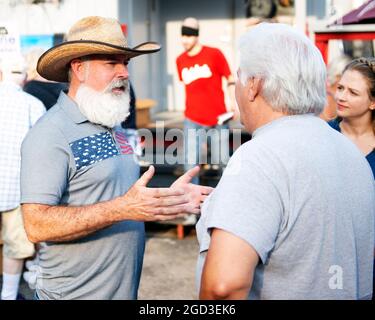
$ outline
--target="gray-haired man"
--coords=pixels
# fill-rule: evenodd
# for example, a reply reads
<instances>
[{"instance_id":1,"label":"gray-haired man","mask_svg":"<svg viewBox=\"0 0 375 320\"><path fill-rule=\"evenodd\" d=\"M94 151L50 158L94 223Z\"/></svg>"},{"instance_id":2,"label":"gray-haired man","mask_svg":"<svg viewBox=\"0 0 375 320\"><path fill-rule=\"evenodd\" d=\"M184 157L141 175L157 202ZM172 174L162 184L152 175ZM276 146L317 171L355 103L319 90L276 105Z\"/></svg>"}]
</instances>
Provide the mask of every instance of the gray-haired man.
<instances>
[{"instance_id":1,"label":"gray-haired man","mask_svg":"<svg viewBox=\"0 0 375 320\"><path fill-rule=\"evenodd\" d=\"M231 159L218 186L205 203L202 212L202 217L197 226L201 252L198 266L198 278L200 282L200 298L208 299L370 299L372 294L372 268L373 264L375 197L372 172L365 158L351 142L330 128L327 123L316 116L321 113L325 103L326 68L318 50L306 36L287 25L265 23L257 26L242 37L240 47L240 65L236 87L236 96L243 125L252 135L252 140L239 148Z\"/></svg>"}]
</instances>

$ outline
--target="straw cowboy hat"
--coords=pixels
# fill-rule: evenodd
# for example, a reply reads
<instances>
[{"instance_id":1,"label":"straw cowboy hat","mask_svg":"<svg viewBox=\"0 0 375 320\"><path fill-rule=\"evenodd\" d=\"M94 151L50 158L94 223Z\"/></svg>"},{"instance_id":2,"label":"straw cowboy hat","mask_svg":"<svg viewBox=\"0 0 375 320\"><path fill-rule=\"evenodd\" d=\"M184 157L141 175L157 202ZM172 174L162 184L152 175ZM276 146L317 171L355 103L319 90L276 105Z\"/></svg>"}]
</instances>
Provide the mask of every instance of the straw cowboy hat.
<instances>
[{"instance_id":1,"label":"straw cowboy hat","mask_svg":"<svg viewBox=\"0 0 375 320\"><path fill-rule=\"evenodd\" d=\"M73 59L94 54L119 54L127 56L129 59L144 54L154 53L158 51L162 48L158 43L152 42L143 43L133 48L128 48L126 38L118 21L114 19L93 16L81 19L71 28L66 38L66 41L46 51L40 58L37 65L37 71L42 77L52 81L63 82L68 82L68 76L69 64Z\"/></svg>"}]
</instances>

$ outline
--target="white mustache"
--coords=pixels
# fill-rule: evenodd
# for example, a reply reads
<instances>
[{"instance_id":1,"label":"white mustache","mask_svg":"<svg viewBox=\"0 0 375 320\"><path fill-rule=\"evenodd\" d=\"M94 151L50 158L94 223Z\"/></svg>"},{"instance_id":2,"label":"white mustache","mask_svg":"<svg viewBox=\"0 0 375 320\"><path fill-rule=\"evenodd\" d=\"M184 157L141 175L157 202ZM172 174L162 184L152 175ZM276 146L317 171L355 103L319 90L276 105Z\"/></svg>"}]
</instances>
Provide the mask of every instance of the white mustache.
<instances>
[{"instance_id":1,"label":"white mustache","mask_svg":"<svg viewBox=\"0 0 375 320\"><path fill-rule=\"evenodd\" d=\"M121 80L115 80L110 83L104 91L104 93L111 93L112 90L118 88L124 87L125 88L125 92L128 92L129 88L129 81L127 79L123 79Z\"/></svg>"}]
</instances>

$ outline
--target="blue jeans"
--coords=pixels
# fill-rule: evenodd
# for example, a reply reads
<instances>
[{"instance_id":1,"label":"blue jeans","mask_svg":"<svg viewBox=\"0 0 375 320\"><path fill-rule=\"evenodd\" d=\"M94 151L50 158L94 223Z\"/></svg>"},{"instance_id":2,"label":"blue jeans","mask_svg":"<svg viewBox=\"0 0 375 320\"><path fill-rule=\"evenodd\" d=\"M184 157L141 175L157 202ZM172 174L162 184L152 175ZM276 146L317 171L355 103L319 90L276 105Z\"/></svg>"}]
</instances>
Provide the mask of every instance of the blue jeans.
<instances>
[{"instance_id":1,"label":"blue jeans","mask_svg":"<svg viewBox=\"0 0 375 320\"><path fill-rule=\"evenodd\" d=\"M226 165L229 160L229 125L204 126L187 119L184 120L184 147L185 161L184 166L185 172L199 164L215 164L222 167ZM199 177L194 177L191 183L199 184ZM210 154L210 159L207 158ZM211 152L208 152L209 148Z\"/></svg>"}]
</instances>

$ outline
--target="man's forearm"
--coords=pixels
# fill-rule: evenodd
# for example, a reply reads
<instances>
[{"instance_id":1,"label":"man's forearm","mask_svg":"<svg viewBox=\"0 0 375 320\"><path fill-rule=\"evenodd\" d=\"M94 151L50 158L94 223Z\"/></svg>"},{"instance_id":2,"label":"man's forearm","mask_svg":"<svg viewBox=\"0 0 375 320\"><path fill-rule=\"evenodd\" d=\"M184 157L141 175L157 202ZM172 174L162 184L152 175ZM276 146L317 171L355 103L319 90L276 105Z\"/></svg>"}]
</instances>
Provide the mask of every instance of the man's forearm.
<instances>
[{"instance_id":1,"label":"man's forearm","mask_svg":"<svg viewBox=\"0 0 375 320\"><path fill-rule=\"evenodd\" d=\"M163 221L177 218L182 214L200 214L200 206L202 202L212 190L212 188L192 185L190 181L199 171L199 166L191 169L176 181L171 188L146 188L147 184L154 175L154 167L151 166L133 186L123 195L112 200L91 205L76 207L51 206L39 204L23 204L22 208L25 228L30 241L37 243L49 241L60 242L71 241L85 236L118 222L126 220L139 221Z\"/></svg>"},{"instance_id":2,"label":"man's forearm","mask_svg":"<svg viewBox=\"0 0 375 320\"><path fill-rule=\"evenodd\" d=\"M230 85L228 91L229 91L230 103L231 110L228 111L231 111L236 112L237 110L235 96L235 87L232 85Z\"/></svg>"},{"instance_id":3,"label":"man's forearm","mask_svg":"<svg viewBox=\"0 0 375 320\"><path fill-rule=\"evenodd\" d=\"M79 207L48 206L44 205L22 205L25 223L25 227L29 237L32 242L42 242L49 241L60 242L71 241L88 235L96 231L116 223L116 198L114 200L87 206Z\"/></svg>"},{"instance_id":4,"label":"man's forearm","mask_svg":"<svg viewBox=\"0 0 375 320\"><path fill-rule=\"evenodd\" d=\"M240 113L238 107L236 103L235 94L235 88L233 85L228 88L230 100L229 105L227 105L227 111L230 112L234 112L233 120L238 121L240 118Z\"/></svg>"},{"instance_id":5,"label":"man's forearm","mask_svg":"<svg viewBox=\"0 0 375 320\"><path fill-rule=\"evenodd\" d=\"M235 93L235 81L233 76L229 76L227 80L228 93L230 105L227 111L230 111L237 112L236 102Z\"/></svg>"}]
</instances>

